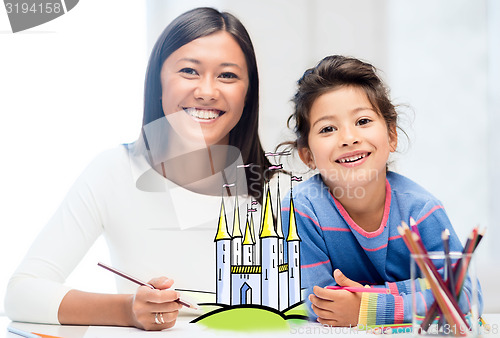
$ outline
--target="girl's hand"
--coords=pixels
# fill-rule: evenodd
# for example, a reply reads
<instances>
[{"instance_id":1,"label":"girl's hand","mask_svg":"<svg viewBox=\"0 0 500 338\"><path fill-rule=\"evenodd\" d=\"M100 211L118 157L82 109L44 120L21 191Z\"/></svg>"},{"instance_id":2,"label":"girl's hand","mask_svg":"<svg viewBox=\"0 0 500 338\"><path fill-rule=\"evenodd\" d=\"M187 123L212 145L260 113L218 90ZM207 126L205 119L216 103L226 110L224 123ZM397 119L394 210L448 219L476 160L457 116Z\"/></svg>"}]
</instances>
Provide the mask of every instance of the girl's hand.
<instances>
[{"instance_id":1,"label":"girl's hand","mask_svg":"<svg viewBox=\"0 0 500 338\"><path fill-rule=\"evenodd\" d=\"M178 293L173 290L167 290L172 286L174 281L165 277L151 279L148 283L153 285L155 289L144 286L139 287L132 300L132 321L134 326L146 330L161 330L173 327L177 318L179 310L182 306L176 301L179 297ZM161 322L162 317L164 323L158 325L155 320L155 315L159 312L158 318Z\"/></svg>"},{"instance_id":2,"label":"girl's hand","mask_svg":"<svg viewBox=\"0 0 500 338\"><path fill-rule=\"evenodd\" d=\"M332 326L355 326L358 322L359 310L362 296L361 293L356 293L344 290L333 290L322 288L318 286L314 286L313 292L315 292L308 297L312 304L312 308L318 317L318 322ZM351 280L344 275L340 270L336 269L334 272L334 278L339 286L363 287L361 284Z\"/></svg>"}]
</instances>

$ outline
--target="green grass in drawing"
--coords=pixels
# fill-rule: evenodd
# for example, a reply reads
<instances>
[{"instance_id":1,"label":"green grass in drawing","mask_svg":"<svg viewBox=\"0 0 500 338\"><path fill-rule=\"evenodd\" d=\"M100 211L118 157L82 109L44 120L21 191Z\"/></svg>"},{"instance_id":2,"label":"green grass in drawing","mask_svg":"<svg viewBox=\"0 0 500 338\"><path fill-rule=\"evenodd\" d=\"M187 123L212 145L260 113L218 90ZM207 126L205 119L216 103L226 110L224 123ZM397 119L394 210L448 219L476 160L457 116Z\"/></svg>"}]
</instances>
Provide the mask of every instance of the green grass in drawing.
<instances>
[{"instance_id":1,"label":"green grass in drawing","mask_svg":"<svg viewBox=\"0 0 500 338\"><path fill-rule=\"evenodd\" d=\"M197 318L191 322L213 329L244 332L267 331L282 331L290 329L290 323L307 322L307 317L306 310L303 304L300 304L284 312L268 307L257 305L249 305L223 306Z\"/></svg>"}]
</instances>

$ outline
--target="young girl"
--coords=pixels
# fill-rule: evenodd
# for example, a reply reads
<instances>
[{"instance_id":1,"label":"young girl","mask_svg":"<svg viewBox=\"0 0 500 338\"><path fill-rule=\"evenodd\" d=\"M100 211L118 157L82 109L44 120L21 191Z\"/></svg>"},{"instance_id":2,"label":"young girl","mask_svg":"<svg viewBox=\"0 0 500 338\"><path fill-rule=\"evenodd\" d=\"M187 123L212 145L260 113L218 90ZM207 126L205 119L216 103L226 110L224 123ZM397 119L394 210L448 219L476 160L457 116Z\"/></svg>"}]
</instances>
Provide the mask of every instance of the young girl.
<instances>
[{"instance_id":1,"label":"young girl","mask_svg":"<svg viewBox=\"0 0 500 338\"><path fill-rule=\"evenodd\" d=\"M409 222L411 216L416 220L416 227L428 251L442 251L441 232L449 228L451 251L461 251L462 247L439 200L407 178L387 170L388 157L397 147L397 113L388 96L388 91L378 76L373 66L357 59L340 56L327 56L315 67L307 70L298 82L298 90L294 98L295 110L290 118L294 120L297 139L293 144L297 149L301 159L310 169L316 169L320 172L295 188L293 194L298 230L301 240L302 287L307 289L307 299L312 317L321 323L334 326L395 324L411 321L410 253L397 230L402 221ZM343 290L331 290L324 287L337 284L343 286L384 285L392 294L354 293ZM465 296L460 298L460 307L467 313L471 284L468 279L464 286ZM431 290L420 290L421 307L432 302ZM289 210L284 209L286 219ZM285 200L282 205L290 205Z\"/></svg>"},{"instance_id":2,"label":"young girl","mask_svg":"<svg viewBox=\"0 0 500 338\"><path fill-rule=\"evenodd\" d=\"M162 33L152 51L146 75L144 114L140 137L135 143L119 146L100 155L91 163L71 189L60 207L41 233L9 282L5 303L6 314L13 320L46 323L133 326L149 330L160 330L174 326L178 313L178 293L171 289L173 279L158 276L166 275L175 279L177 287L194 290L215 291L215 257L209 253L201 256L198 252L213 253L213 238L216 227L223 183L232 183L236 177L242 181L237 191L258 200L262 199L264 173L270 165L265 156L258 135L258 73L252 42L241 22L229 13L222 13L210 8L197 8L179 16ZM73 289L62 284L101 233L105 235L113 266L150 283L156 288L140 287L121 278L117 280L119 294L97 294ZM236 169L250 162L256 166L248 169Z\"/></svg>"}]
</instances>

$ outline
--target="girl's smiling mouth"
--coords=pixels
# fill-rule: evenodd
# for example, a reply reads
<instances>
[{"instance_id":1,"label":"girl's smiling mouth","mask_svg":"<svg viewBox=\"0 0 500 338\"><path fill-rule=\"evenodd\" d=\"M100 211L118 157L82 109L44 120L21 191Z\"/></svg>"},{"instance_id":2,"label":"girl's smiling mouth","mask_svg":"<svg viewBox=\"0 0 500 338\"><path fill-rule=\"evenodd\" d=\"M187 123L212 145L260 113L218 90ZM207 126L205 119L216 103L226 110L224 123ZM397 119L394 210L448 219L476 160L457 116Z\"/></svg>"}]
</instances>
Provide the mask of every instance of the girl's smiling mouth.
<instances>
[{"instance_id":1,"label":"girl's smiling mouth","mask_svg":"<svg viewBox=\"0 0 500 338\"><path fill-rule=\"evenodd\" d=\"M347 167L351 167L356 166L362 164L371 153L369 152L357 152L353 153L349 153L342 156L336 160L335 161L335 162Z\"/></svg>"},{"instance_id":2,"label":"girl's smiling mouth","mask_svg":"<svg viewBox=\"0 0 500 338\"><path fill-rule=\"evenodd\" d=\"M222 115L226 112L221 110L210 108L205 108L183 107L183 109L187 114L196 119L203 120L214 120Z\"/></svg>"}]
</instances>

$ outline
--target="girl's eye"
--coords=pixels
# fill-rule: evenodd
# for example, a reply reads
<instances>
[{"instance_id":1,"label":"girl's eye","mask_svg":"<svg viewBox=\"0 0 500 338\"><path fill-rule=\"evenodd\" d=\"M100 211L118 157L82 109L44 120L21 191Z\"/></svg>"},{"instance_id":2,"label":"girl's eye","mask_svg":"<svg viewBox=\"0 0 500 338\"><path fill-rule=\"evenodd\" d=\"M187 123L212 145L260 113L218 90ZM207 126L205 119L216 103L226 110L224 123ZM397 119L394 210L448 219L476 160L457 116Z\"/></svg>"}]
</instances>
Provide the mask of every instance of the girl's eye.
<instances>
[{"instance_id":1,"label":"girl's eye","mask_svg":"<svg viewBox=\"0 0 500 338\"><path fill-rule=\"evenodd\" d=\"M373 121L367 118L363 118L361 119L356 123L359 125L365 125Z\"/></svg>"},{"instance_id":2,"label":"girl's eye","mask_svg":"<svg viewBox=\"0 0 500 338\"><path fill-rule=\"evenodd\" d=\"M181 68L183 69L179 70L179 73L182 73L190 75L198 75L197 71L196 70L192 68L187 67L185 68Z\"/></svg>"},{"instance_id":3,"label":"girl's eye","mask_svg":"<svg viewBox=\"0 0 500 338\"><path fill-rule=\"evenodd\" d=\"M219 75L220 78L227 79L238 79L238 75L234 74L236 73L228 72L224 72Z\"/></svg>"},{"instance_id":4,"label":"girl's eye","mask_svg":"<svg viewBox=\"0 0 500 338\"><path fill-rule=\"evenodd\" d=\"M336 130L335 129L335 128L331 126L327 126L327 127L322 128L319 133L321 134L326 133L330 133Z\"/></svg>"}]
</instances>

